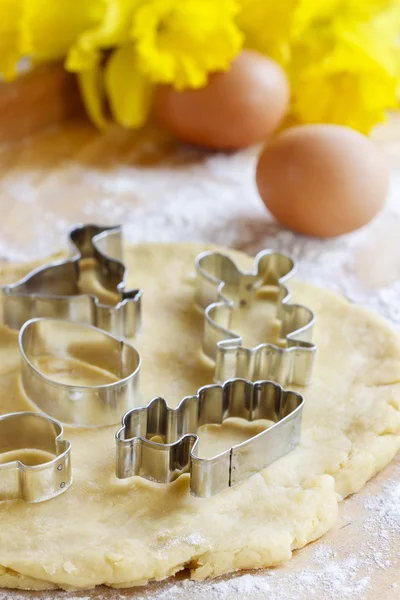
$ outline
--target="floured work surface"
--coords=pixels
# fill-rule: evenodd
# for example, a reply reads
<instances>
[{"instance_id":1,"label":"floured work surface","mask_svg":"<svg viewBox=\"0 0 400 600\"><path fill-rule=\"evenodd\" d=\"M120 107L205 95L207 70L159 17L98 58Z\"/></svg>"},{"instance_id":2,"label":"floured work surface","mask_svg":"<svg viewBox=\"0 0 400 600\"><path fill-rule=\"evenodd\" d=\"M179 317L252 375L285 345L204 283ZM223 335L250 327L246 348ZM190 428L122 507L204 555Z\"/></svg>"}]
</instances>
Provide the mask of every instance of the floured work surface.
<instances>
[{"instance_id":1,"label":"floured work surface","mask_svg":"<svg viewBox=\"0 0 400 600\"><path fill-rule=\"evenodd\" d=\"M60 497L37 506L16 501L0 505L0 580L2 586L40 589L65 588L88 588L102 584L125 587L167 577L186 567L195 579L215 576L231 570L276 565L290 558L291 552L324 534L336 522L339 499L360 490L367 480L389 463L400 445L400 340L382 319L332 293L306 284L292 283L293 299L314 309L318 317L314 337L318 349L313 384L307 389L301 443L294 452L235 488L209 499L194 498L188 494L188 476L180 477L174 484L162 486L137 478L119 482L114 475L115 427L86 431L66 429L65 435L72 443L74 484L69 491ZM143 330L133 342L143 356L141 386L143 402L162 394L173 407L185 396L212 381L213 366L201 356L202 314L193 306L193 260L205 246L190 244L160 245L146 244L126 249L130 285L144 288ZM16 332L0 329L1 414L30 407L19 386L19 355ZM229 425L223 432L207 431L207 452L243 438L244 433ZM241 325L248 334L247 344L259 343L262 328L258 303ZM243 267L251 267L251 258L233 252ZM5 269L3 284L17 278L12 269Z\"/></svg>"}]
</instances>

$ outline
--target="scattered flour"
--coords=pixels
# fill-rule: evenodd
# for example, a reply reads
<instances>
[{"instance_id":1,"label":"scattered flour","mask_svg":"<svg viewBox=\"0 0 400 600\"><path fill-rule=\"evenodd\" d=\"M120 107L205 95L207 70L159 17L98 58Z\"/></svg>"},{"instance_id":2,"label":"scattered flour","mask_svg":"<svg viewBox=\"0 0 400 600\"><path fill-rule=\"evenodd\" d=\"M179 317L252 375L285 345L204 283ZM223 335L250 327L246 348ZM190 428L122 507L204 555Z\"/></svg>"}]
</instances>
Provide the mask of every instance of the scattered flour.
<instances>
[{"instance_id":1,"label":"scattered flour","mask_svg":"<svg viewBox=\"0 0 400 600\"><path fill-rule=\"evenodd\" d=\"M387 539L390 534L395 534L400 535L400 480L390 481L384 484L382 494L371 498L367 497L363 502L363 506L367 509L373 512L373 516L365 521L365 529L375 531L378 535Z\"/></svg>"},{"instance_id":2,"label":"scattered flour","mask_svg":"<svg viewBox=\"0 0 400 600\"><path fill-rule=\"evenodd\" d=\"M254 174L258 149L253 148L233 154L210 154L188 147L178 147L167 157L148 168L135 165L135 156L142 154L158 157L157 141L144 140L133 148L127 143L126 133L111 128L106 142L112 157L114 147L120 162L108 164L101 155L91 156L91 141L82 150L83 164L64 158L49 171L30 160L31 149L27 140L19 160L23 164L25 151L29 157L24 171L18 167L0 175L0 193L18 219L24 235L19 235L5 218L0 225L0 258L17 261L41 257L67 246L67 231L78 222L87 221L109 224L123 223L125 239L132 242L149 241L206 241L242 249L251 253L267 247L290 253L298 262L299 278L339 291L355 302L372 308L400 325L400 254L393 252L400 236L400 170L393 170L391 187L386 207L372 223L358 231L336 239L320 240L297 235L280 227L267 212L257 193ZM363 270L369 283L358 276ZM121 143L126 145L126 154L121 153Z\"/></svg>"}]
</instances>

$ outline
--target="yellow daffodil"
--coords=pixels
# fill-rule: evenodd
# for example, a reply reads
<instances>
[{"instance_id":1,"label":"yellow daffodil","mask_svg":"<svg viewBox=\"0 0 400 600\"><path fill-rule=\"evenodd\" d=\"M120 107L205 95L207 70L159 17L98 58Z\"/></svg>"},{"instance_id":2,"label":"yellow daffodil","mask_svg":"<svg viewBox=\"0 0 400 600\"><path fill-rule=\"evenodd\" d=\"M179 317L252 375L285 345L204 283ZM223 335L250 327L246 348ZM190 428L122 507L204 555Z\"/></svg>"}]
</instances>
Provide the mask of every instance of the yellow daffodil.
<instances>
[{"instance_id":1,"label":"yellow daffodil","mask_svg":"<svg viewBox=\"0 0 400 600\"><path fill-rule=\"evenodd\" d=\"M90 68L78 73L78 82L85 108L91 120L100 130L107 126L107 120L104 114L105 94L102 69L100 63L96 63Z\"/></svg>"},{"instance_id":2,"label":"yellow daffodil","mask_svg":"<svg viewBox=\"0 0 400 600\"><path fill-rule=\"evenodd\" d=\"M397 102L396 93L399 80L399 50L395 48L396 32L399 33L398 19L400 11L400 3L395 0L284 0L277 6L276 0L240 0L243 9L239 22L245 34L245 45L271 55L283 65L288 73L292 88L292 110L291 121L310 122L330 122L348 125L363 132L368 132L374 124L383 120L386 109L396 106ZM271 31L265 36L260 35L261 27L254 24L262 22L265 28L278 11L282 9L287 18L280 18L280 32Z\"/></svg>"},{"instance_id":3,"label":"yellow daffodil","mask_svg":"<svg viewBox=\"0 0 400 600\"><path fill-rule=\"evenodd\" d=\"M102 56L101 51L105 49L109 49L115 46L119 46L128 42L132 20L132 16L134 9L140 0L101 0L103 7L101 14L101 18L91 27L80 33L69 50L66 62L68 70L81 72L94 66Z\"/></svg>"},{"instance_id":4,"label":"yellow daffodil","mask_svg":"<svg viewBox=\"0 0 400 600\"><path fill-rule=\"evenodd\" d=\"M172 83L177 90L187 87L197 88L206 85L208 74L213 71L226 70L235 56L239 52L242 42L242 36L234 20L238 10L236 0L147 0L141 2L133 17L132 37L136 42L140 70L154 82L161 83Z\"/></svg>"},{"instance_id":5,"label":"yellow daffodil","mask_svg":"<svg viewBox=\"0 0 400 600\"><path fill-rule=\"evenodd\" d=\"M177 89L201 87L206 84L209 73L227 69L243 44L276 59L285 69L292 85L292 121L343 123L365 132L384 117L385 110L397 105L397 93L400 80L400 0L80 0L79 4L65 0L0 0L0 75L7 80L16 76L16 68L21 58L28 55L33 64L63 59L68 70L76 72L85 104L92 121L100 128L107 124L107 103L115 120L125 127L139 127L145 122L150 111L154 86L161 83L169 83Z\"/></svg>"},{"instance_id":6,"label":"yellow daffodil","mask_svg":"<svg viewBox=\"0 0 400 600\"><path fill-rule=\"evenodd\" d=\"M16 73L16 66L22 55L21 25L22 17L22 0L0 0L0 73L6 81L15 77Z\"/></svg>"},{"instance_id":7,"label":"yellow daffodil","mask_svg":"<svg viewBox=\"0 0 400 600\"><path fill-rule=\"evenodd\" d=\"M151 106L153 91L153 86L150 82L140 71L138 67L138 59L136 51L132 43L118 49L112 54L107 63L105 71L105 85L111 110L116 121L123 126L129 128L141 127L147 119Z\"/></svg>"},{"instance_id":8,"label":"yellow daffodil","mask_svg":"<svg viewBox=\"0 0 400 600\"><path fill-rule=\"evenodd\" d=\"M290 67L290 77L294 91L293 98L293 111L295 118L301 122L329 122L347 125L367 134L375 124L384 120L385 110L396 107L397 103L396 91L398 86L396 53L394 49L395 38L394 17L382 20L379 15L375 19L374 12L378 7L379 1L367 1L361 6L358 0L350 0L344 8L340 2L337 7L342 11L329 20L312 22L304 28L300 36L292 42L292 59ZM360 21L360 13L368 14L368 21ZM305 43L312 39L314 43Z\"/></svg>"},{"instance_id":9,"label":"yellow daffodil","mask_svg":"<svg viewBox=\"0 0 400 600\"><path fill-rule=\"evenodd\" d=\"M296 4L296 0L240 0L240 9L237 19L238 26L245 35L245 45L266 55L284 65L289 61L290 55L290 32L293 20L292 14Z\"/></svg>"},{"instance_id":10,"label":"yellow daffodil","mask_svg":"<svg viewBox=\"0 0 400 600\"><path fill-rule=\"evenodd\" d=\"M294 97L292 118L297 122L316 123L330 123L346 125L367 134L375 124L384 121L385 115L382 106L386 109L396 107L396 85L383 73L343 74L333 74L329 77L322 75L305 79L302 83L301 91Z\"/></svg>"},{"instance_id":11,"label":"yellow daffodil","mask_svg":"<svg viewBox=\"0 0 400 600\"><path fill-rule=\"evenodd\" d=\"M205 84L209 72L228 68L231 61L240 48L241 35L234 22L236 11L236 0L224 0L217 4L212 0L117 0L108 0L102 19L95 27L83 32L70 49L66 63L67 68L78 73L78 78L87 110L97 126L104 127L106 120L104 116L104 92L106 92L112 113L117 122L126 127L138 127L144 124L150 110L154 83L172 82L177 88L184 86L198 87ZM108 57L103 72L100 64L103 56L102 51L117 46Z\"/></svg>"},{"instance_id":12,"label":"yellow daffodil","mask_svg":"<svg viewBox=\"0 0 400 600\"><path fill-rule=\"evenodd\" d=\"M379 14L390 9L399 0L294 0L294 6L291 15L290 37L293 39L304 35L305 30L310 26L320 27L324 28L328 25L340 29L347 23L351 22L356 23L367 21Z\"/></svg>"},{"instance_id":13,"label":"yellow daffodil","mask_svg":"<svg viewBox=\"0 0 400 600\"><path fill-rule=\"evenodd\" d=\"M24 0L24 13L23 17L24 37L24 52L30 56L35 63L63 59L80 34L84 31L95 26L102 18L106 0L81 0L72 6L70 0Z\"/></svg>"},{"instance_id":14,"label":"yellow daffodil","mask_svg":"<svg viewBox=\"0 0 400 600\"><path fill-rule=\"evenodd\" d=\"M104 113L106 91L110 101L110 107L114 117L121 125L134 127L142 125L145 119L146 112L142 108L138 114L138 107L142 107L146 101L145 86L138 85L136 61L130 61L134 54L133 45L129 46L129 38L132 21L132 13L139 0L104 0L104 8L101 19L92 27L80 33L67 55L66 64L67 69L78 73L78 79L85 105L92 120L98 127L103 128L107 123ZM103 71L103 51L121 45L126 45L122 48L114 50L108 60L105 75ZM129 102L136 94L141 97ZM121 67L125 69L123 77L121 73Z\"/></svg>"}]
</instances>

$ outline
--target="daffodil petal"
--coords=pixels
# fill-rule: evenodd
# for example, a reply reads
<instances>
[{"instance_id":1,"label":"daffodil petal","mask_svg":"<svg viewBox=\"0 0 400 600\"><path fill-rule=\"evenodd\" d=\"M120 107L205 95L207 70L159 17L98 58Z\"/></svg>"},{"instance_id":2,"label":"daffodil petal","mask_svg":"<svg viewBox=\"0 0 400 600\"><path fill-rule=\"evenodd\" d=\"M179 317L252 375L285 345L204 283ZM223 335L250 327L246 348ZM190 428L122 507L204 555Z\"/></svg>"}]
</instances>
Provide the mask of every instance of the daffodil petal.
<instances>
[{"instance_id":1,"label":"daffodil petal","mask_svg":"<svg viewBox=\"0 0 400 600\"><path fill-rule=\"evenodd\" d=\"M102 17L104 0L84 0L71 4L71 0L24 0L24 14L23 18L24 34L24 51L32 57L33 62L38 63L64 58L71 46L82 32L93 27Z\"/></svg>"},{"instance_id":2,"label":"daffodil petal","mask_svg":"<svg viewBox=\"0 0 400 600\"><path fill-rule=\"evenodd\" d=\"M104 129L108 124L104 114L104 95L103 76L101 68L99 64L96 64L92 69L84 71L78 74L78 80L85 107L88 114L93 123L100 129Z\"/></svg>"},{"instance_id":3,"label":"daffodil petal","mask_svg":"<svg viewBox=\"0 0 400 600\"><path fill-rule=\"evenodd\" d=\"M292 14L293 21L289 36L290 58L286 66L292 88L292 117L299 122L326 122L346 125L367 134L375 124L385 120L385 111L397 105L396 92L399 77L400 53L395 39L399 31L400 6L397 0L329 0L315 3L311 0L295 0L296 6ZM259 3L265 1L264 11L272 0L252 0Z\"/></svg>"},{"instance_id":4,"label":"daffodil petal","mask_svg":"<svg viewBox=\"0 0 400 600\"><path fill-rule=\"evenodd\" d=\"M22 56L20 28L20 23L22 16L22 0L0 0L0 73L6 81L13 79L16 75L16 66L19 60Z\"/></svg>"},{"instance_id":5,"label":"daffodil petal","mask_svg":"<svg viewBox=\"0 0 400 600\"><path fill-rule=\"evenodd\" d=\"M151 107L153 87L149 80L138 69L136 52L133 45L131 44L120 48L113 52L107 63L105 70L105 86L112 113L116 121L125 128L136 128L142 126L147 119Z\"/></svg>"},{"instance_id":6,"label":"daffodil petal","mask_svg":"<svg viewBox=\"0 0 400 600\"><path fill-rule=\"evenodd\" d=\"M228 69L231 62L241 49L243 37L235 21L238 10L237 0L162 0L147 0L139 5L133 16L132 37L136 44L139 65L141 70L153 83L171 83L178 89L189 87L195 88L205 85L210 72Z\"/></svg>"},{"instance_id":7,"label":"daffodil petal","mask_svg":"<svg viewBox=\"0 0 400 600\"><path fill-rule=\"evenodd\" d=\"M134 7L139 0L102 0L103 8L101 19L96 23L94 27L86 30L77 38L75 42L69 50L66 62L66 69L73 71L79 71L88 69L92 67L99 57L101 49L105 49L126 44L129 40L129 35Z\"/></svg>"},{"instance_id":8,"label":"daffodil petal","mask_svg":"<svg viewBox=\"0 0 400 600\"><path fill-rule=\"evenodd\" d=\"M245 37L245 46L265 54L282 64L287 63L290 57L289 48L290 30L292 26L293 16L293 12L299 0L239 0L240 11L237 18L237 22Z\"/></svg>"}]
</instances>

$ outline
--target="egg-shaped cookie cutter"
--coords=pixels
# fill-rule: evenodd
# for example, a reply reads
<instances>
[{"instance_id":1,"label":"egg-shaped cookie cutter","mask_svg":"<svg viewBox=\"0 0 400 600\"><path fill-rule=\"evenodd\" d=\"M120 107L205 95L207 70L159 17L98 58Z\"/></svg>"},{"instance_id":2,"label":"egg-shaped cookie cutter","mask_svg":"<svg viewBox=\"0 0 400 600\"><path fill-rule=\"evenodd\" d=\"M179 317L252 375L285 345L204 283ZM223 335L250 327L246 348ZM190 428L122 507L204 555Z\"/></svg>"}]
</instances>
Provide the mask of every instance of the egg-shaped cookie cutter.
<instances>
[{"instance_id":1,"label":"egg-shaped cookie cutter","mask_svg":"<svg viewBox=\"0 0 400 600\"><path fill-rule=\"evenodd\" d=\"M21 380L24 391L32 403L40 410L65 424L73 426L99 427L118 423L122 414L131 408L140 405L139 388L139 373L141 365L141 356L133 346L121 339L93 326L59 319L37 318L27 321L22 327L19 334L19 344L21 355ZM98 385L77 385L61 381L60 377L71 359L77 369L80 365L94 369L93 374L96 379L105 375L116 380ZM42 372L39 365L48 362L50 368L59 372L56 378Z\"/></svg>"}]
</instances>

